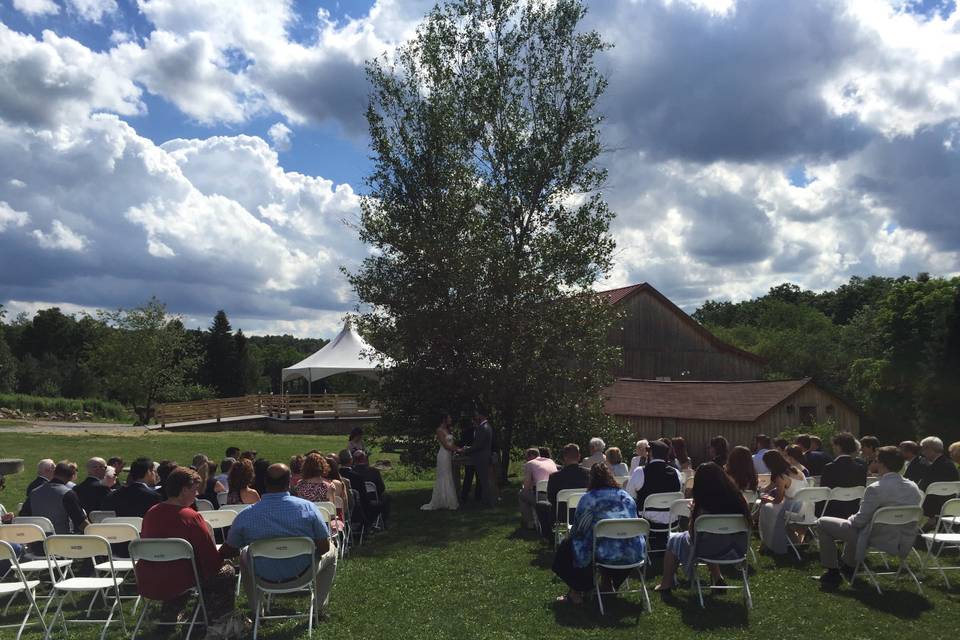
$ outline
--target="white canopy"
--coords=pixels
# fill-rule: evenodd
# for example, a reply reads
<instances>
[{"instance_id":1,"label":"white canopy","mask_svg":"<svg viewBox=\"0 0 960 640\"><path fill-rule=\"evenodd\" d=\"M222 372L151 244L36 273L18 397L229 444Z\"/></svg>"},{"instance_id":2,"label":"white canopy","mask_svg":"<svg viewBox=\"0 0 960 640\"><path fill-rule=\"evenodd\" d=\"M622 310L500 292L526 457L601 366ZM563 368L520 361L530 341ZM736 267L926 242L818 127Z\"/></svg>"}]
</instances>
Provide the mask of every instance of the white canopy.
<instances>
[{"instance_id":1,"label":"white canopy","mask_svg":"<svg viewBox=\"0 0 960 640\"><path fill-rule=\"evenodd\" d=\"M340 373L350 373L371 378L377 378L380 367L375 360L377 354L356 331L348 319L341 332L330 342L317 352L298 363L283 369L281 378L284 382L298 378L304 378L311 382Z\"/></svg>"}]
</instances>

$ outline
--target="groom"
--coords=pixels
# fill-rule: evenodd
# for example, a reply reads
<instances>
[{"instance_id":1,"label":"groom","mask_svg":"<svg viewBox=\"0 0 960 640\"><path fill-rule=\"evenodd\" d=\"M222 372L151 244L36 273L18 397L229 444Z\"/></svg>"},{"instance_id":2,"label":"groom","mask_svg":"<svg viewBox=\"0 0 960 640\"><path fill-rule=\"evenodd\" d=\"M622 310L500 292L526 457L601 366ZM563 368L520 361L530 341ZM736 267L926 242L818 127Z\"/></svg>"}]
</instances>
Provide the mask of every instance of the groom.
<instances>
[{"instance_id":1,"label":"groom","mask_svg":"<svg viewBox=\"0 0 960 640\"><path fill-rule=\"evenodd\" d=\"M481 500L487 506L494 506L494 494L491 488L491 480L490 476L491 468L493 433L489 423L486 409L478 405L474 413L474 422L476 426L472 445L460 449L459 453L470 457L477 473L478 487L481 493Z\"/></svg>"}]
</instances>

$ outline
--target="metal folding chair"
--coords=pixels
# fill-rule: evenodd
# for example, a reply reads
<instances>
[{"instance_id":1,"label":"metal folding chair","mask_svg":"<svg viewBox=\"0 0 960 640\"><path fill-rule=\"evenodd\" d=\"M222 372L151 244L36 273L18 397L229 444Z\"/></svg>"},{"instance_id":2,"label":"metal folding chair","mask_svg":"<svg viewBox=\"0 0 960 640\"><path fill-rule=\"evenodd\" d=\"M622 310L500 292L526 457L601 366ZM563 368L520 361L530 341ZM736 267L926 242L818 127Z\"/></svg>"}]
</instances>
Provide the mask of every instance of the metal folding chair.
<instances>
[{"instance_id":1,"label":"metal folding chair","mask_svg":"<svg viewBox=\"0 0 960 640\"><path fill-rule=\"evenodd\" d=\"M197 602L190 621L174 622L154 622L159 626L174 626L189 625L186 636L188 640L197 622L198 615L202 613L203 617L202 621L205 626L209 626L208 613L205 604L193 549L188 541L178 538L171 539L141 539L130 543L130 554L134 562L141 560L157 563L184 561L190 561L194 577L194 585L191 589L191 594L196 596ZM156 601L150 599L141 592L138 585L138 594L144 600L144 605L138 618L130 640L136 640L137 633L151 604Z\"/></svg>"},{"instance_id":2,"label":"metal folding chair","mask_svg":"<svg viewBox=\"0 0 960 640\"><path fill-rule=\"evenodd\" d=\"M960 570L960 565L945 565L940 562L941 553L947 548L952 548L960 550L960 534L952 531L953 524L960 516L960 499L953 498L947 501L941 509L936 529L931 533L926 533L921 535L927 547L927 554L921 566L921 573L925 575L927 569L933 562L933 567L939 571L943 578L947 588L951 588L946 572L948 570Z\"/></svg>"},{"instance_id":3,"label":"metal folding chair","mask_svg":"<svg viewBox=\"0 0 960 640\"><path fill-rule=\"evenodd\" d=\"M650 524L650 534L661 534L666 537L672 529L673 522L659 523L651 520L648 514L648 510L655 510L654 513L658 511L667 514L668 518L672 518L670 509L672 504L677 501L686 499L682 491L677 492L668 492L652 494L646 497L640 513L640 517L648 520ZM647 553L663 553L665 549L657 549L649 548Z\"/></svg>"},{"instance_id":4,"label":"metal folding chair","mask_svg":"<svg viewBox=\"0 0 960 640\"><path fill-rule=\"evenodd\" d=\"M368 481L364 482L365 491L368 498L368 503L372 506L377 508L377 516L374 520L373 525L374 530L381 529L384 527L384 523L382 513L379 508L381 506L380 497L375 483Z\"/></svg>"},{"instance_id":5,"label":"metal folding chair","mask_svg":"<svg viewBox=\"0 0 960 640\"><path fill-rule=\"evenodd\" d=\"M35 591L40 582L39 580L27 580L21 568L13 548L8 542L0 540L0 561L9 561L12 569L7 573L13 573L17 581L9 582L0 582L0 597L10 595L12 600L18 593L24 593L28 601L28 605L23 618L19 625L15 624L0 625L0 628L8 628L19 627L15 640L19 640L27 624L32 612L36 611L38 620L44 631L45 636L49 633L40 610L36 602Z\"/></svg>"},{"instance_id":6,"label":"metal folding chair","mask_svg":"<svg viewBox=\"0 0 960 640\"><path fill-rule=\"evenodd\" d=\"M893 526L909 530L913 535L902 535L903 541L898 550L899 566L896 572L890 571L880 572L872 571L865 562L866 558L859 561L849 581L852 586L859 574L865 573L878 592L882 593L877 577L883 575L893 575L898 582L904 570L912 579L922 595L922 587L916 574L910 569L907 559L910 553L917 553L913 548L913 541L919 531L919 522L923 515L922 506L892 506L878 508L874 513L866 532L869 550L873 529L878 526Z\"/></svg>"},{"instance_id":7,"label":"metal folding chair","mask_svg":"<svg viewBox=\"0 0 960 640\"><path fill-rule=\"evenodd\" d=\"M558 491L556 499L554 530L555 545L558 545L566 535L569 529L569 522L570 508L568 503L573 496L585 495L586 489L579 488L577 489L563 489Z\"/></svg>"},{"instance_id":8,"label":"metal folding chair","mask_svg":"<svg viewBox=\"0 0 960 640\"><path fill-rule=\"evenodd\" d=\"M646 544L650 529L649 522L641 518L635 519L607 519L601 520L594 525L593 558L595 592L600 610L601 615L605 614L602 598L602 594L611 594L642 593L643 601L646 611L651 612L651 606L645 582L645 571L647 562L646 545L644 556L639 562L627 564L618 564L597 561L597 544L599 538L628 539L642 537ZM600 568L627 570L639 570L640 589L629 590L629 576L624 583L625 589L603 592L600 588Z\"/></svg>"},{"instance_id":9,"label":"metal folding chair","mask_svg":"<svg viewBox=\"0 0 960 640\"><path fill-rule=\"evenodd\" d=\"M314 622L319 623L319 612L320 604L317 600L315 585L317 569L316 546L314 541L307 537L287 537L259 540L251 543L248 548L249 567L256 594L254 603L255 613L253 640L256 640L261 619L288 619L292 617L308 617L308 636L312 636ZM306 555L310 556L309 570L298 576L282 583L269 582L258 578L256 571L256 558L275 559L289 559ZM298 592L309 592L310 596L309 610L307 614L266 615L264 611L266 598L259 597L261 593L269 597L275 594L288 594Z\"/></svg>"},{"instance_id":10,"label":"metal folding chair","mask_svg":"<svg viewBox=\"0 0 960 640\"><path fill-rule=\"evenodd\" d=\"M706 514L698 517L694 523L694 534L690 552L693 558L694 569L692 578L696 587L701 607L705 607L702 586L696 563L701 562L720 565L739 565L743 583L742 587L735 585L709 585L711 590L743 589L746 606L752 609L752 598L749 586L746 554L737 558L718 559L700 555L698 550L698 546L705 536L716 535L744 535L746 548L750 549L751 535L750 524L745 517L738 515L718 515Z\"/></svg>"},{"instance_id":11,"label":"metal folding chair","mask_svg":"<svg viewBox=\"0 0 960 640\"><path fill-rule=\"evenodd\" d=\"M119 523L132 525L139 533L142 529L142 524L143 518L140 517L124 516L105 517L101 522L102 524Z\"/></svg>"},{"instance_id":12,"label":"metal folding chair","mask_svg":"<svg viewBox=\"0 0 960 640\"><path fill-rule=\"evenodd\" d=\"M102 522L105 518L112 517L116 517L115 511L105 510L93 510L88 513L88 519L90 523L94 524L98 524Z\"/></svg>"},{"instance_id":13,"label":"metal folding chair","mask_svg":"<svg viewBox=\"0 0 960 640\"><path fill-rule=\"evenodd\" d=\"M821 502L828 503L831 497L831 489L824 487L806 487L798 490L793 499L799 506L799 511L789 511L784 514L788 528L795 528L810 535L811 542L795 543L788 533L787 538L788 545L796 556L798 561L802 559L798 547L813 544L818 540L816 530L818 526L818 519L816 515L816 504Z\"/></svg>"},{"instance_id":14,"label":"metal folding chair","mask_svg":"<svg viewBox=\"0 0 960 640\"><path fill-rule=\"evenodd\" d=\"M197 498L195 502L196 502L196 510L199 512L212 511L216 510L212 502L206 499L201 498Z\"/></svg>"}]
</instances>

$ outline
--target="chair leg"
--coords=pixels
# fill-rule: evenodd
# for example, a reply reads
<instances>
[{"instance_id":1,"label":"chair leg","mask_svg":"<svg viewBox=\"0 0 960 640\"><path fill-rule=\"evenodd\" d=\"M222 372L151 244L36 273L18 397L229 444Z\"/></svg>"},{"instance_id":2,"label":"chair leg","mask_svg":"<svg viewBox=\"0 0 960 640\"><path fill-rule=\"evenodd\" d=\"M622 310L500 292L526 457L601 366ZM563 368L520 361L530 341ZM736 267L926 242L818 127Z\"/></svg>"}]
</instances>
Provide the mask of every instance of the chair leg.
<instances>
[{"instance_id":1,"label":"chair leg","mask_svg":"<svg viewBox=\"0 0 960 640\"><path fill-rule=\"evenodd\" d=\"M136 640L136 636L138 631L147 612L150 606L150 601L145 599L143 609L138 617L130 640Z\"/></svg>"},{"instance_id":2,"label":"chair leg","mask_svg":"<svg viewBox=\"0 0 960 640\"><path fill-rule=\"evenodd\" d=\"M258 600L255 604L255 614L253 634L253 640L257 639L260 620L262 603L260 602L258 597ZM255 596L259 596L259 592L255 592Z\"/></svg>"},{"instance_id":3,"label":"chair leg","mask_svg":"<svg viewBox=\"0 0 960 640\"><path fill-rule=\"evenodd\" d=\"M752 609L752 595L750 591L748 577L748 568L746 562L744 562L741 567L742 578L744 583L743 586L746 604L748 609Z\"/></svg>"},{"instance_id":4,"label":"chair leg","mask_svg":"<svg viewBox=\"0 0 960 640\"><path fill-rule=\"evenodd\" d=\"M35 594L33 591L29 591L25 594L28 600L27 612L23 623L17 636L17 640L19 640L25 626L31 610L36 611L40 624L46 636L47 627L36 600Z\"/></svg>"},{"instance_id":5,"label":"chair leg","mask_svg":"<svg viewBox=\"0 0 960 640\"><path fill-rule=\"evenodd\" d=\"M196 623L197 618L200 612L201 606L202 606L201 601L198 600L198 602L194 609L194 612L189 625L186 636L185 640L189 640L193 629Z\"/></svg>"},{"instance_id":6,"label":"chair leg","mask_svg":"<svg viewBox=\"0 0 960 640\"><path fill-rule=\"evenodd\" d=\"M701 584L699 577L699 572L695 564L693 570L693 579L697 590L699 601L701 608L705 608L705 604L702 591Z\"/></svg>"}]
</instances>

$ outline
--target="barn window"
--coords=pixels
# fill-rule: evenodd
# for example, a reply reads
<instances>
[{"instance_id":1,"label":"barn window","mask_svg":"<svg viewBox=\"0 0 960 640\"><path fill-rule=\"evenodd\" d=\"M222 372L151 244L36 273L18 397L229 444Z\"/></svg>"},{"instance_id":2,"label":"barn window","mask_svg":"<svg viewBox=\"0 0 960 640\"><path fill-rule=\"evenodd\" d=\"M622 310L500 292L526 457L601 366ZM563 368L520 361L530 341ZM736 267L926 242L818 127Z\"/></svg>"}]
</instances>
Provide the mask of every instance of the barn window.
<instances>
[{"instance_id":1,"label":"barn window","mask_svg":"<svg viewBox=\"0 0 960 640\"><path fill-rule=\"evenodd\" d=\"M786 406L786 413L789 415L793 415L794 413L795 408L792 404Z\"/></svg>"},{"instance_id":2,"label":"barn window","mask_svg":"<svg viewBox=\"0 0 960 640\"><path fill-rule=\"evenodd\" d=\"M817 406L800 406L799 413L800 424L806 426L812 426L817 420Z\"/></svg>"}]
</instances>

